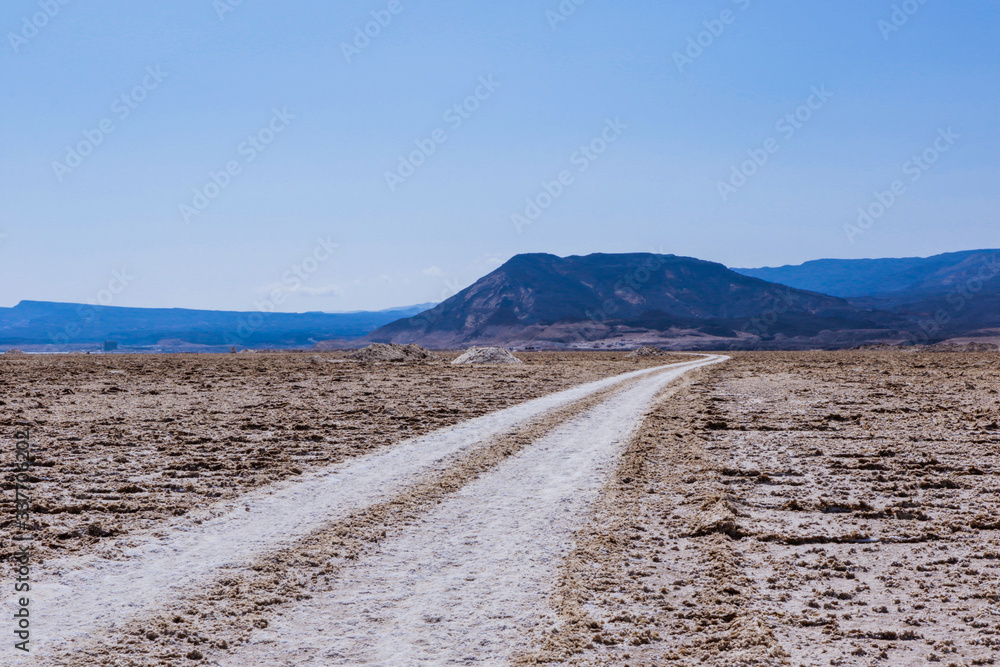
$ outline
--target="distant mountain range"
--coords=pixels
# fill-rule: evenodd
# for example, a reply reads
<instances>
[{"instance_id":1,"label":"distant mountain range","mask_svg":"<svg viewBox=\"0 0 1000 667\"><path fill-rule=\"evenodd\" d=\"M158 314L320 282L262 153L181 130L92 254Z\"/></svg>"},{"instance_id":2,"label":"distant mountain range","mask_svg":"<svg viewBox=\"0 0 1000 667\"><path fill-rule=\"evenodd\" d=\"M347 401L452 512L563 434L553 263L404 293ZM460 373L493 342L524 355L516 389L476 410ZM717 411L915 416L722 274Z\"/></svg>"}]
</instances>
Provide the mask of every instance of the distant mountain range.
<instances>
[{"instance_id":1,"label":"distant mountain range","mask_svg":"<svg viewBox=\"0 0 1000 667\"><path fill-rule=\"evenodd\" d=\"M295 314L102 307L27 301L0 311L0 347L22 347L42 350L79 349L114 339L123 348L172 351L240 348L354 347L373 342L415 343L438 349L488 344L528 348L618 349L650 344L677 349L784 349L839 348L867 344L933 343L956 338L1000 343L1000 250L981 250L918 258L862 260L820 260L796 266L733 270L719 264L686 257L644 253L559 257L548 254L521 254L444 302L376 312Z\"/></svg>"},{"instance_id":2,"label":"distant mountain range","mask_svg":"<svg viewBox=\"0 0 1000 667\"><path fill-rule=\"evenodd\" d=\"M64 349L90 347L110 340L122 347L162 348L172 350L211 347L310 347L319 340L358 338L389 322L421 312L433 304L371 312L337 313L306 313L302 314L110 307L33 301L23 301L12 308L0 308L0 346L33 348L39 346L52 346Z\"/></svg>"},{"instance_id":3,"label":"distant mountain range","mask_svg":"<svg viewBox=\"0 0 1000 667\"><path fill-rule=\"evenodd\" d=\"M801 289L810 289L845 297L857 307L893 314L909 321L904 337L923 343L953 338L987 338L1000 343L1000 250L977 250L943 254L927 258L859 260L821 260L796 266L756 269L736 269L741 273Z\"/></svg>"},{"instance_id":4,"label":"distant mountain range","mask_svg":"<svg viewBox=\"0 0 1000 667\"><path fill-rule=\"evenodd\" d=\"M926 258L876 259L845 260L831 259L815 260L799 265L774 268L734 269L737 273L784 285L845 298L924 294L945 290L982 266L994 266L1000 254L1000 250L977 250L943 254Z\"/></svg>"}]
</instances>

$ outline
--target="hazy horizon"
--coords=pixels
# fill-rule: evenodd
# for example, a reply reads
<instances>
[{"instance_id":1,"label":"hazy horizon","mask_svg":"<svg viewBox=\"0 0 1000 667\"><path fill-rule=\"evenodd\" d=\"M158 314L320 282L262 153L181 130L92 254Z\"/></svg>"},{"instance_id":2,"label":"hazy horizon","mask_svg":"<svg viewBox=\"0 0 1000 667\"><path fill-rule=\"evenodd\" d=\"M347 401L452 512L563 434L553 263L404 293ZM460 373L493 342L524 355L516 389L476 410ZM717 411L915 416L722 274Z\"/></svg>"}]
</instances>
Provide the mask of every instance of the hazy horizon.
<instances>
[{"instance_id":1,"label":"hazy horizon","mask_svg":"<svg viewBox=\"0 0 1000 667\"><path fill-rule=\"evenodd\" d=\"M278 312L293 314L322 313L327 314L348 314L412 309L418 307L430 308L444 301L446 298L424 302L394 305L377 308L366 308L343 310L283 310ZM762 267L736 266L728 266L734 270L747 270L771 268L783 268L791 266L799 266L813 262L827 260L839 261L862 260L876 261L880 259L903 259L926 258L931 256L878 258L874 257L852 258L839 258L829 257L817 258L797 263ZM202 310L236 312L253 312L260 309L252 307L243 309L237 308L195 308L177 304L162 306L121 306L144 308L190 310ZM21 298L9 306L0 304L0 308L7 307L12 307L22 302L43 302L76 304L81 302L47 300L27 298ZM936 255L962 253L980 250L1000 250L991 248L979 248L975 249L952 250L934 254ZM456 286L456 292L469 285ZM92 299L86 303L101 305ZM480 276L469 283L471 284L485 276ZM633 251L639 253L650 251ZM113 307L118 304L109 304Z\"/></svg>"}]
</instances>

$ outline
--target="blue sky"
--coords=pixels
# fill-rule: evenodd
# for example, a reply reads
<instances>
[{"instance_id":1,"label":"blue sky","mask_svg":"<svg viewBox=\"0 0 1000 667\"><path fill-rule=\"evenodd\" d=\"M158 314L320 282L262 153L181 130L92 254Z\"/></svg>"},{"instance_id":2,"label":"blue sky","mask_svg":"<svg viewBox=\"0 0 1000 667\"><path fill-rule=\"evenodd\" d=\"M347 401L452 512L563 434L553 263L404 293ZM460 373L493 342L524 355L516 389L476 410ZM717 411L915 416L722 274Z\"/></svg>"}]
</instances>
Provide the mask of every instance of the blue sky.
<instances>
[{"instance_id":1,"label":"blue sky","mask_svg":"<svg viewBox=\"0 0 1000 667\"><path fill-rule=\"evenodd\" d=\"M1000 144L996 112L1000 102L1000 8L992 2L842 0L836 3L745 0L646 2L512 0L491 4L438 0L266 3L255 0L179 0L164 4L116 0L7 0L0 9L0 307L26 299L85 302L100 296L114 305L252 310L277 289L284 311L372 309L441 300L517 253L670 252L741 266L779 265L823 257L907 256L997 246ZM874 213L859 227L859 208Z\"/></svg>"}]
</instances>

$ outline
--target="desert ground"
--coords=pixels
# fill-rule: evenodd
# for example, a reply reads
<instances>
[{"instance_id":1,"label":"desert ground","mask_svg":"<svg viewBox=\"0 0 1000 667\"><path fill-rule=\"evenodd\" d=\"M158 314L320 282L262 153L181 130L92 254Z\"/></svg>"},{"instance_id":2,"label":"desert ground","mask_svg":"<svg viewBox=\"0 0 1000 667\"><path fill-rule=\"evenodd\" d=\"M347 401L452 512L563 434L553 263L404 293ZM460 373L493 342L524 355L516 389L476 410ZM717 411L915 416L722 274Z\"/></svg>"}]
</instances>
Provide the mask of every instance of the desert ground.
<instances>
[{"instance_id":1,"label":"desert ground","mask_svg":"<svg viewBox=\"0 0 1000 667\"><path fill-rule=\"evenodd\" d=\"M629 358L620 352L521 352L522 365L453 366L457 352L414 363L357 362L342 352L317 354L0 356L0 418L8 445L0 518L6 571L12 566L14 433L28 424L35 459L31 482L36 631L28 658L4 646L2 663L57 665L720 665L988 665L1000 659L1000 393L1000 354L868 350Z\"/></svg>"}]
</instances>

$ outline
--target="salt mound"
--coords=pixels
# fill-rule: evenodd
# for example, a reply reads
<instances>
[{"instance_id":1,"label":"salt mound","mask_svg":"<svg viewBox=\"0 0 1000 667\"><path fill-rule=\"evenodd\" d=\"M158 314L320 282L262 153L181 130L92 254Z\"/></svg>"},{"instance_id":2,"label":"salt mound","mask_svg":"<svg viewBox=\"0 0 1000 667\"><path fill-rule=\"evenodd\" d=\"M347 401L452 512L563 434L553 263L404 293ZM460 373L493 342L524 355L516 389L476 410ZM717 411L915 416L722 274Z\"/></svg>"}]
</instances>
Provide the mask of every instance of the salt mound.
<instances>
[{"instance_id":1,"label":"salt mound","mask_svg":"<svg viewBox=\"0 0 1000 667\"><path fill-rule=\"evenodd\" d=\"M353 357L364 362L408 362L424 360L430 357L429 353L423 348L415 344L402 345L394 344L373 343L367 347L353 354Z\"/></svg>"},{"instance_id":2,"label":"salt mound","mask_svg":"<svg viewBox=\"0 0 1000 667\"><path fill-rule=\"evenodd\" d=\"M506 348L492 347L472 347L452 362L454 364L521 364L523 362L515 356Z\"/></svg>"},{"instance_id":3,"label":"salt mound","mask_svg":"<svg viewBox=\"0 0 1000 667\"><path fill-rule=\"evenodd\" d=\"M23 355L25 354L22 350L16 349L9 349L4 353L7 355Z\"/></svg>"},{"instance_id":4,"label":"salt mound","mask_svg":"<svg viewBox=\"0 0 1000 667\"><path fill-rule=\"evenodd\" d=\"M627 356L631 358L644 357L653 357L664 356L665 352L658 348L650 346L645 346L635 350L628 355Z\"/></svg>"}]
</instances>

